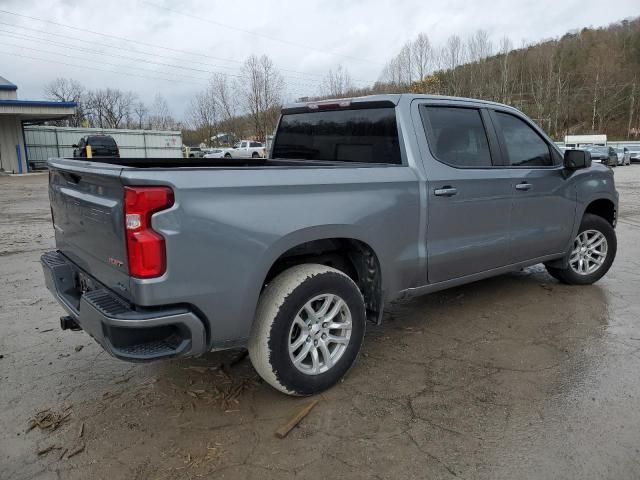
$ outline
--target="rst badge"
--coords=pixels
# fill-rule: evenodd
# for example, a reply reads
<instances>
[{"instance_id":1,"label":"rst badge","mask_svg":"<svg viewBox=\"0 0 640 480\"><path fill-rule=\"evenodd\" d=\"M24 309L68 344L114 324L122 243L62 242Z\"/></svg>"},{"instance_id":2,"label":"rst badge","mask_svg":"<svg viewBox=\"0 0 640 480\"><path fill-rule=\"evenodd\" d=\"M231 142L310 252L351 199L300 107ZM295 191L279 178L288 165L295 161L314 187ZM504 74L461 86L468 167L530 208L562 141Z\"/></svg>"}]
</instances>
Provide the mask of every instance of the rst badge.
<instances>
[{"instance_id":1,"label":"rst badge","mask_svg":"<svg viewBox=\"0 0 640 480\"><path fill-rule=\"evenodd\" d=\"M111 264L118 267L122 267L123 265L123 261L111 257L110 256L108 260L110 264Z\"/></svg>"}]
</instances>

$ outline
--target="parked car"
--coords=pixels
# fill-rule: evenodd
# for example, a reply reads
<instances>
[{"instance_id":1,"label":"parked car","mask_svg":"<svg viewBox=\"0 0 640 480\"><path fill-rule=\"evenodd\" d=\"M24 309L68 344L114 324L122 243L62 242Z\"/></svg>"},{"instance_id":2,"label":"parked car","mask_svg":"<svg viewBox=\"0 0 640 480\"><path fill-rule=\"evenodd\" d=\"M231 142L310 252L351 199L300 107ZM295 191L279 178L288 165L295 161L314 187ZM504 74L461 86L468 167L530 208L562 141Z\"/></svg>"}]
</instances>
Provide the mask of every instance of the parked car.
<instances>
[{"instance_id":1,"label":"parked car","mask_svg":"<svg viewBox=\"0 0 640 480\"><path fill-rule=\"evenodd\" d=\"M191 158L203 158L205 154L205 152L199 147L187 147L188 151L188 157Z\"/></svg>"},{"instance_id":2,"label":"parked car","mask_svg":"<svg viewBox=\"0 0 640 480\"><path fill-rule=\"evenodd\" d=\"M117 158L120 156L117 144L111 135L88 135L80 139L78 143L73 145L73 158L87 158L87 146L91 146L91 157L112 157Z\"/></svg>"},{"instance_id":3,"label":"parked car","mask_svg":"<svg viewBox=\"0 0 640 480\"><path fill-rule=\"evenodd\" d=\"M630 153L627 147L616 147L615 149L617 156L617 165L619 166L630 165L631 162L631 158Z\"/></svg>"},{"instance_id":4,"label":"parked car","mask_svg":"<svg viewBox=\"0 0 640 480\"><path fill-rule=\"evenodd\" d=\"M213 148L208 151L204 156L204 158L224 158L225 156L225 150L220 148Z\"/></svg>"},{"instance_id":5,"label":"parked car","mask_svg":"<svg viewBox=\"0 0 640 480\"><path fill-rule=\"evenodd\" d=\"M631 163L636 163L640 162L640 145L628 145L626 148L628 149Z\"/></svg>"},{"instance_id":6,"label":"parked car","mask_svg":"<svg viewBox=\"0 0 640 480\"><path fill-rule=\"evenodd\" d=\"M394 300L428 293L543 263L551 276L566 284L587 285L598 281L611 267L617 248L615 229L618 199L612 170L592 162L589 151L567 150L563 156L546 134L520 111L505 105L479 100L405 94L371 96L347 100L294 104L283 109L274 140L271 158L244 164L229 160L185 169L181 159L111 159L82 166L71 160L49 159L49 191L57 250L41 256L47 286L69 314L61 318L62 329L84 329L115 358L138 362L197 355L213 350L246 347L256 370L271 386L290 395L311 395L333 386L351 368L361 347L367 321L380 323L385 305Z\"/></svg>"},{"instance_id":7,"label":"parked car","mask_svg":"<svg viewBox=\"0 0 640 480\"><path fill-rule=\"evenodd\" d=\"M244 159L249 158L264 158L266 150L262 143L248 140L242 140L235 144L233 148L225 149L224 154L224 158L240 158Z\"/></svg>"},{"instance_id":8,"label":"parked car","mask_svg":"<svg viewBox=\"0 0 640 480\"><path fill-rule=\"evenodd\" d=\"M610 167L615 167L618 163L618 157L616 152L613 147L592 146L587 146L583 149L590 152L592 160L599 162Z\"/></svg>"}]
</instances>

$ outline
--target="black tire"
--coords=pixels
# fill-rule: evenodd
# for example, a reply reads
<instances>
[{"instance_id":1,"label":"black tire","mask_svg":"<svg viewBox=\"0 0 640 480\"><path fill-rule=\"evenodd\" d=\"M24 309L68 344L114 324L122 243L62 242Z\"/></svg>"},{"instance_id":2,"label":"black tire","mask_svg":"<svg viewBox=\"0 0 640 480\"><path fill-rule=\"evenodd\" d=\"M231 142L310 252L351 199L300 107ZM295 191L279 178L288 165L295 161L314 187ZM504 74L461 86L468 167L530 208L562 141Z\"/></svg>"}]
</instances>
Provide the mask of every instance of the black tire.
<instances>
[{"instance_id":1,"label":"black tire","mask_svg":"<svg viewBox=\"0 0 640 480\"><path fill-rule=\"evenodd\" d=\"M255 158L260 158L260 156L257 152L253 152L252 154L252 158L257 159Z\"/></svg>"},{"instance_id":2,"label":"black tire","mask_svg":"<svg viewBox=\"0 0 640 480\"><path fill-rule=\"evenodd\" d=\"M344 273L333 268L317 264L303 264L291 268L281 273L267 285L260 298L248 346L251 361L258 374L270 385L286 394L300 396L316 394L333 386L346 374L353 365L361 347L365 330L365 307L363 297L356 284ZM289 352L290 336L294 328L294 320L302 314L303 307L315 297L328 294L335 295L344 301L351 316L351 325L350 336L340 356L330 368L322 373L311 374L300 371L294 364ZM312 336L305 331L301 335ZM301 350L306 346L302 343Z\"/></svg>"},{"instance_id":3,"label":"black tire","mask_svg":"<svg viewBox=\"0 0 640 480\"><path fill-rule=\"evenodd\" d=\"M590 274L580 274L575 271L568 265L562 269L546 265L545 266L549 274L560 282L571 285L587 285L595 283L607 273L611 266L615 258L617 250L617 239L615 231L611 224L602 217L587 213L583 217L578 233L578 235L588 230L594 230L603 234L607 243L607 250L605 258L602 264L597 270Z\"/></svg>"},{"instance_id":4,"label":"black tire","mask_svg":"<svg viewBox=\"0 0 640 480\"><path fill-rule=\"evenodd\" d=\"M232 158L231 154L227 153L223 156L227 159L231 159Z\"/></svg>"}]
</instances>

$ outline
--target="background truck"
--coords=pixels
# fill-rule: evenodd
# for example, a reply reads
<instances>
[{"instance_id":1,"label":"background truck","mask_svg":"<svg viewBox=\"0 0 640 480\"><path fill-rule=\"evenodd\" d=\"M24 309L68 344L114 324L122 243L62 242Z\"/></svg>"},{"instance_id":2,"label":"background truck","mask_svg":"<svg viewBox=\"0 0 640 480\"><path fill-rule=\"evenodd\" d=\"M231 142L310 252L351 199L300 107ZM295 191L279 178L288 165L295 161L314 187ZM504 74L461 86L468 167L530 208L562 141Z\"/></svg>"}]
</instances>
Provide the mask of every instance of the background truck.
<instances>
[{"instance_id":1,"label":"background truck","mask_svg":"<svg viewBox=\"0 0 640 480\"><path fill-rule=\"evenodd\" d=\"M615 228L618 197L610 168L591 163L589 152L568 149L563 156L550 139L522 113L505 105L467 99L413 95L383 95L317 103L295 104L283 109L270 157L212 162L205 159L109 159L104 162L50 159L50 197L57 249L42 256L46 284L69 314L61 319L61 327L86 330L111 354L124 360L143 361L200 354L212 350L247 347L254 367L269 384L288 394L303 395L317 393L336 383L353 365L362 344L366 322L381 322L384 305L398 298L427 293L542 263L554 278L569 284L591 284L608 272L617 251Z\"/></svg>"},{"instance_id":2,"label":"background truck","mask_svg":"<svg viewBox=\"0 0 640 480\"><path fill-rule=\"evenodd\" d=\"M219 157L209 157L212 158L222 158L220 157L229 158L241 159L252 158L264 158L266 151L263 144L259 142L248 140L242 140L235 144L233 148L222 149L222 152Z\"/></svg>"}]
</instances>

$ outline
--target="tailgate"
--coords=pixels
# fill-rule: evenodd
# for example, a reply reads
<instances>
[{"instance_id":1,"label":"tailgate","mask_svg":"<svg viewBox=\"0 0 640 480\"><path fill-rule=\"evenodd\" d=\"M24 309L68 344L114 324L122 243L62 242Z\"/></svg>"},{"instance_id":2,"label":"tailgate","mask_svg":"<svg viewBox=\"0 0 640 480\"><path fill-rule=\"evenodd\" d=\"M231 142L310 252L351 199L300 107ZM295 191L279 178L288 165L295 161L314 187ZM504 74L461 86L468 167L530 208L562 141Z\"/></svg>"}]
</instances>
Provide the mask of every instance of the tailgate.
<instances>
[{"instance_id":1,"label":"tailgate","mask_svg":"<svg viewBox=\"0 0 640 480\"><path fill-rule=\"evenodd\" d=\"M123 212L123 186L120 180L121 167L105 164L73 160L49 160L49 194L54 225L56 243L57 249L87 273L108 287L129 299L129 281Z\"/></svg>"}]
</instances>

